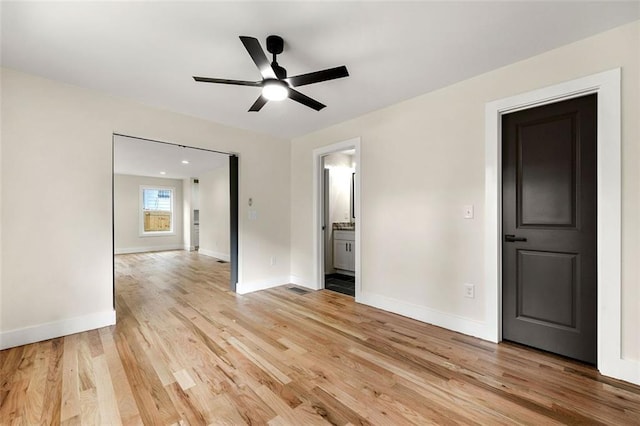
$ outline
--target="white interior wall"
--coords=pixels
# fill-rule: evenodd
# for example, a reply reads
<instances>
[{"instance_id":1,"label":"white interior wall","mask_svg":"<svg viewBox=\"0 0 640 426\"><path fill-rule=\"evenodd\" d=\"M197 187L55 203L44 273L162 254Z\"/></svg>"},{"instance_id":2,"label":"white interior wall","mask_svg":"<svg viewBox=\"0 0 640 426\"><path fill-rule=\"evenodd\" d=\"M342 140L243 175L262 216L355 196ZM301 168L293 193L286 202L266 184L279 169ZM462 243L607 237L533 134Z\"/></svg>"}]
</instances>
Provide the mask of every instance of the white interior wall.
<instances>
[{"instance_id":1,"label":"white interior wall","mask_svg":"<svg viewBox=\"0 0 640 426\"><path fill-rule=\"evenodd\" d=\"M115 254L132 253L165 250L183 249L183 189L181 180L116 174L114 178L114 206ZM174 214L173 235L157 236L141 236L140 221L140 185L151 186L168 187L174 189Z\"/></svg>"},{"instance_id":2,"label":"white interior wall","mask_svg":"<svg viewBox=\"0 0 640 426\"><path fill-rule=\"evenodd\" d=\"M239 157L240 235L239 291L246 291L289 282L289 239L290 193L281 189L290 187L290 142L143 105L138 103L4 68L1 75L2 210L0 222L3 266L0 279L0 348L17 345L107 325L114 321L113 299L112 188L112 134L117 133L218 151L236 153ZM259 200L257 220L247 221L247 197ZM281 261L272 266L269 259L274 255Z\"/></svg>"},{"instance_id":3,"label":"white interior wall","mask_svg":"<svg viewBox=\"0 0 640 426\"><path fill-rule=\"evenodd\" d=\"M200 211L200 236L199 253L228 261L230 260L230 203L229 180L229 168L228 163L224 166L219 167L200 176L198 188Z\"/></svg>"},{"instance_id":4,"label":"white interior wall","mask_svg":"<svg viewBox=\"0 0 640 426\"><path fill-rule=\"evenodd\" d=\"M4 100L3 85L0 84L0 284L1 284L1 279L3 272L2 266L3 260L3 235L2 231L3 227L2 223L3 201L3 180L2 182L3 175L1 167L3 163L2 156L3 148L2 140L4 136L2 121L3 116L2 112L5 104ZM3 317L1 309L2 307L2 286L0 285L0 332L4 329L3 324ZM0 83L1 83L4 69L0 66ZM2 341L0 341L0 348L2 348Z\"/></svg>"},{"instance_id":5,"label":"white interior wall","mask_svg":"<svg viewBox=\"0 0 640 426\"><path fill-rule=\"evenodd\" d=\"M312 149L361 136L361 216L362 302L451 328L471 333L491 318L485 318L484 267L484 115L487 102L622 66L622 183L623 189L622 284L622 352L625 359L640 361L640 335L637 330L640 319L640 217L637 213L640 203L640 176L637 165L640 161L639 135L640 99L639 34L640 22L635 22L520 62L296 139L292 141L292 202L291 233L292 273L301 284L316 288L313 272ZM476 284L476 299L464 298L463 283ZM475 205L475 219L462 219L462 207L467 204Z\"/></svg>"}]
</instances>

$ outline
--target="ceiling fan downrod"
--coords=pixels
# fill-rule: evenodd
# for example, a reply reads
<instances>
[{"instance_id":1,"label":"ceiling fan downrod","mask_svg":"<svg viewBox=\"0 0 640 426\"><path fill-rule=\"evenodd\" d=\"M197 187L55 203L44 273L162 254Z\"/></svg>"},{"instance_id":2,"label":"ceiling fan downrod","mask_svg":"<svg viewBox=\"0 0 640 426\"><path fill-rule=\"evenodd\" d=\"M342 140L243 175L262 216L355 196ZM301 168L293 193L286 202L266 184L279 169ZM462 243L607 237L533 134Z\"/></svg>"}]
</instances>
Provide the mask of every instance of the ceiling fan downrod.
<instances>
[{"instance_id":1,"label":"ceiling fan downrod","mask_svg":"<svg viewBox=\"0 0 640 426\"><path fill-rule=\"evenodd\" d=\"M277 78L280 80L287 78L287 74L286 69L280 66L277 62L276 55L283 53L284 43L283 39L279 36L275 35L271 35L267 37L266 42L267 51L272 54L272 63L271 65L275 73Z\"/></svg>"}]
</instances>

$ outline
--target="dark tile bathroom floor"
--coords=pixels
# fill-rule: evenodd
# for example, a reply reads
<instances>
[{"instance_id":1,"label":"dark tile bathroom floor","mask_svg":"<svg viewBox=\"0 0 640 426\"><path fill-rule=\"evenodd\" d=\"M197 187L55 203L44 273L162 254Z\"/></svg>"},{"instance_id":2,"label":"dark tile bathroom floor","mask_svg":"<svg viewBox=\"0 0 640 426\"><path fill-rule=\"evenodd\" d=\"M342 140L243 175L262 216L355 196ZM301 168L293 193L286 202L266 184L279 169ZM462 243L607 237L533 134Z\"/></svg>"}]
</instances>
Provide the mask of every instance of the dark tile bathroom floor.
<instances>
[{"instance_id":1,"label":"dark tile bathroom floor","mask_svg":"<svg viewBox=\"0 0 640 426\"><path fill-rule=\"evenodd\" d=\"M355 277L345 275L337 273L325 275L325 289L337 292L351 296L355 296Z\"/></svg>"}]
</instances>

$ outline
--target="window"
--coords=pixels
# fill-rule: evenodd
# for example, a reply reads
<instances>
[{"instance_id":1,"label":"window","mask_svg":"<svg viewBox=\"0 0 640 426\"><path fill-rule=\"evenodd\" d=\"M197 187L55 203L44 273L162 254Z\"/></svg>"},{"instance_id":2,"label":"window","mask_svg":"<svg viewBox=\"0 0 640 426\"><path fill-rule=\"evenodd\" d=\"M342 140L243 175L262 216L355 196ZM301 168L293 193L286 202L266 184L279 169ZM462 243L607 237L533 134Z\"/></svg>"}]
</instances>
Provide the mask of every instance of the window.
<instances>
[{"instance_id":1,"label":"window","mask_svg":"<svg viewBox=\"0 0 640 426\"><path fill-rule=\"evenodd\" d=\"M173 233L173 208L174 192L173 188L140 186L141 224L141 235L164 235Z\"/></svg>"}]
</instances>

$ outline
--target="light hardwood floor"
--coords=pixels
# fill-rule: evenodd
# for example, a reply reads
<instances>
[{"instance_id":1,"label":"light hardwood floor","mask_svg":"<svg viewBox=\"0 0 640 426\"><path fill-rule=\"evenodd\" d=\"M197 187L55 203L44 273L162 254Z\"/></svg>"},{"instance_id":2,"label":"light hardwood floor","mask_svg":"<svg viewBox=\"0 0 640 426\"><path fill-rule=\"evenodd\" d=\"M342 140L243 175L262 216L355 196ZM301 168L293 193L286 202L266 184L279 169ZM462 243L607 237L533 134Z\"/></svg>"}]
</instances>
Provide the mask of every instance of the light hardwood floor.
<instances>
[{"instance_id":1,"label":"light hardwood floor","mask_svg":"<svg viewBox=\"0 0 640 426\"><path fill-rule=\"evenodd\" d=\"M326 291L297 295L286 286L242 296L227 291L229 265L198 254L180 251L116 256L118 325L0 352L0 424L194 424L378 424L382 425L427 424L640 424L640 388L599 375L592 367L510 344L497 345L358 304L350 297Z\"/></svg>"}]
</instances>

